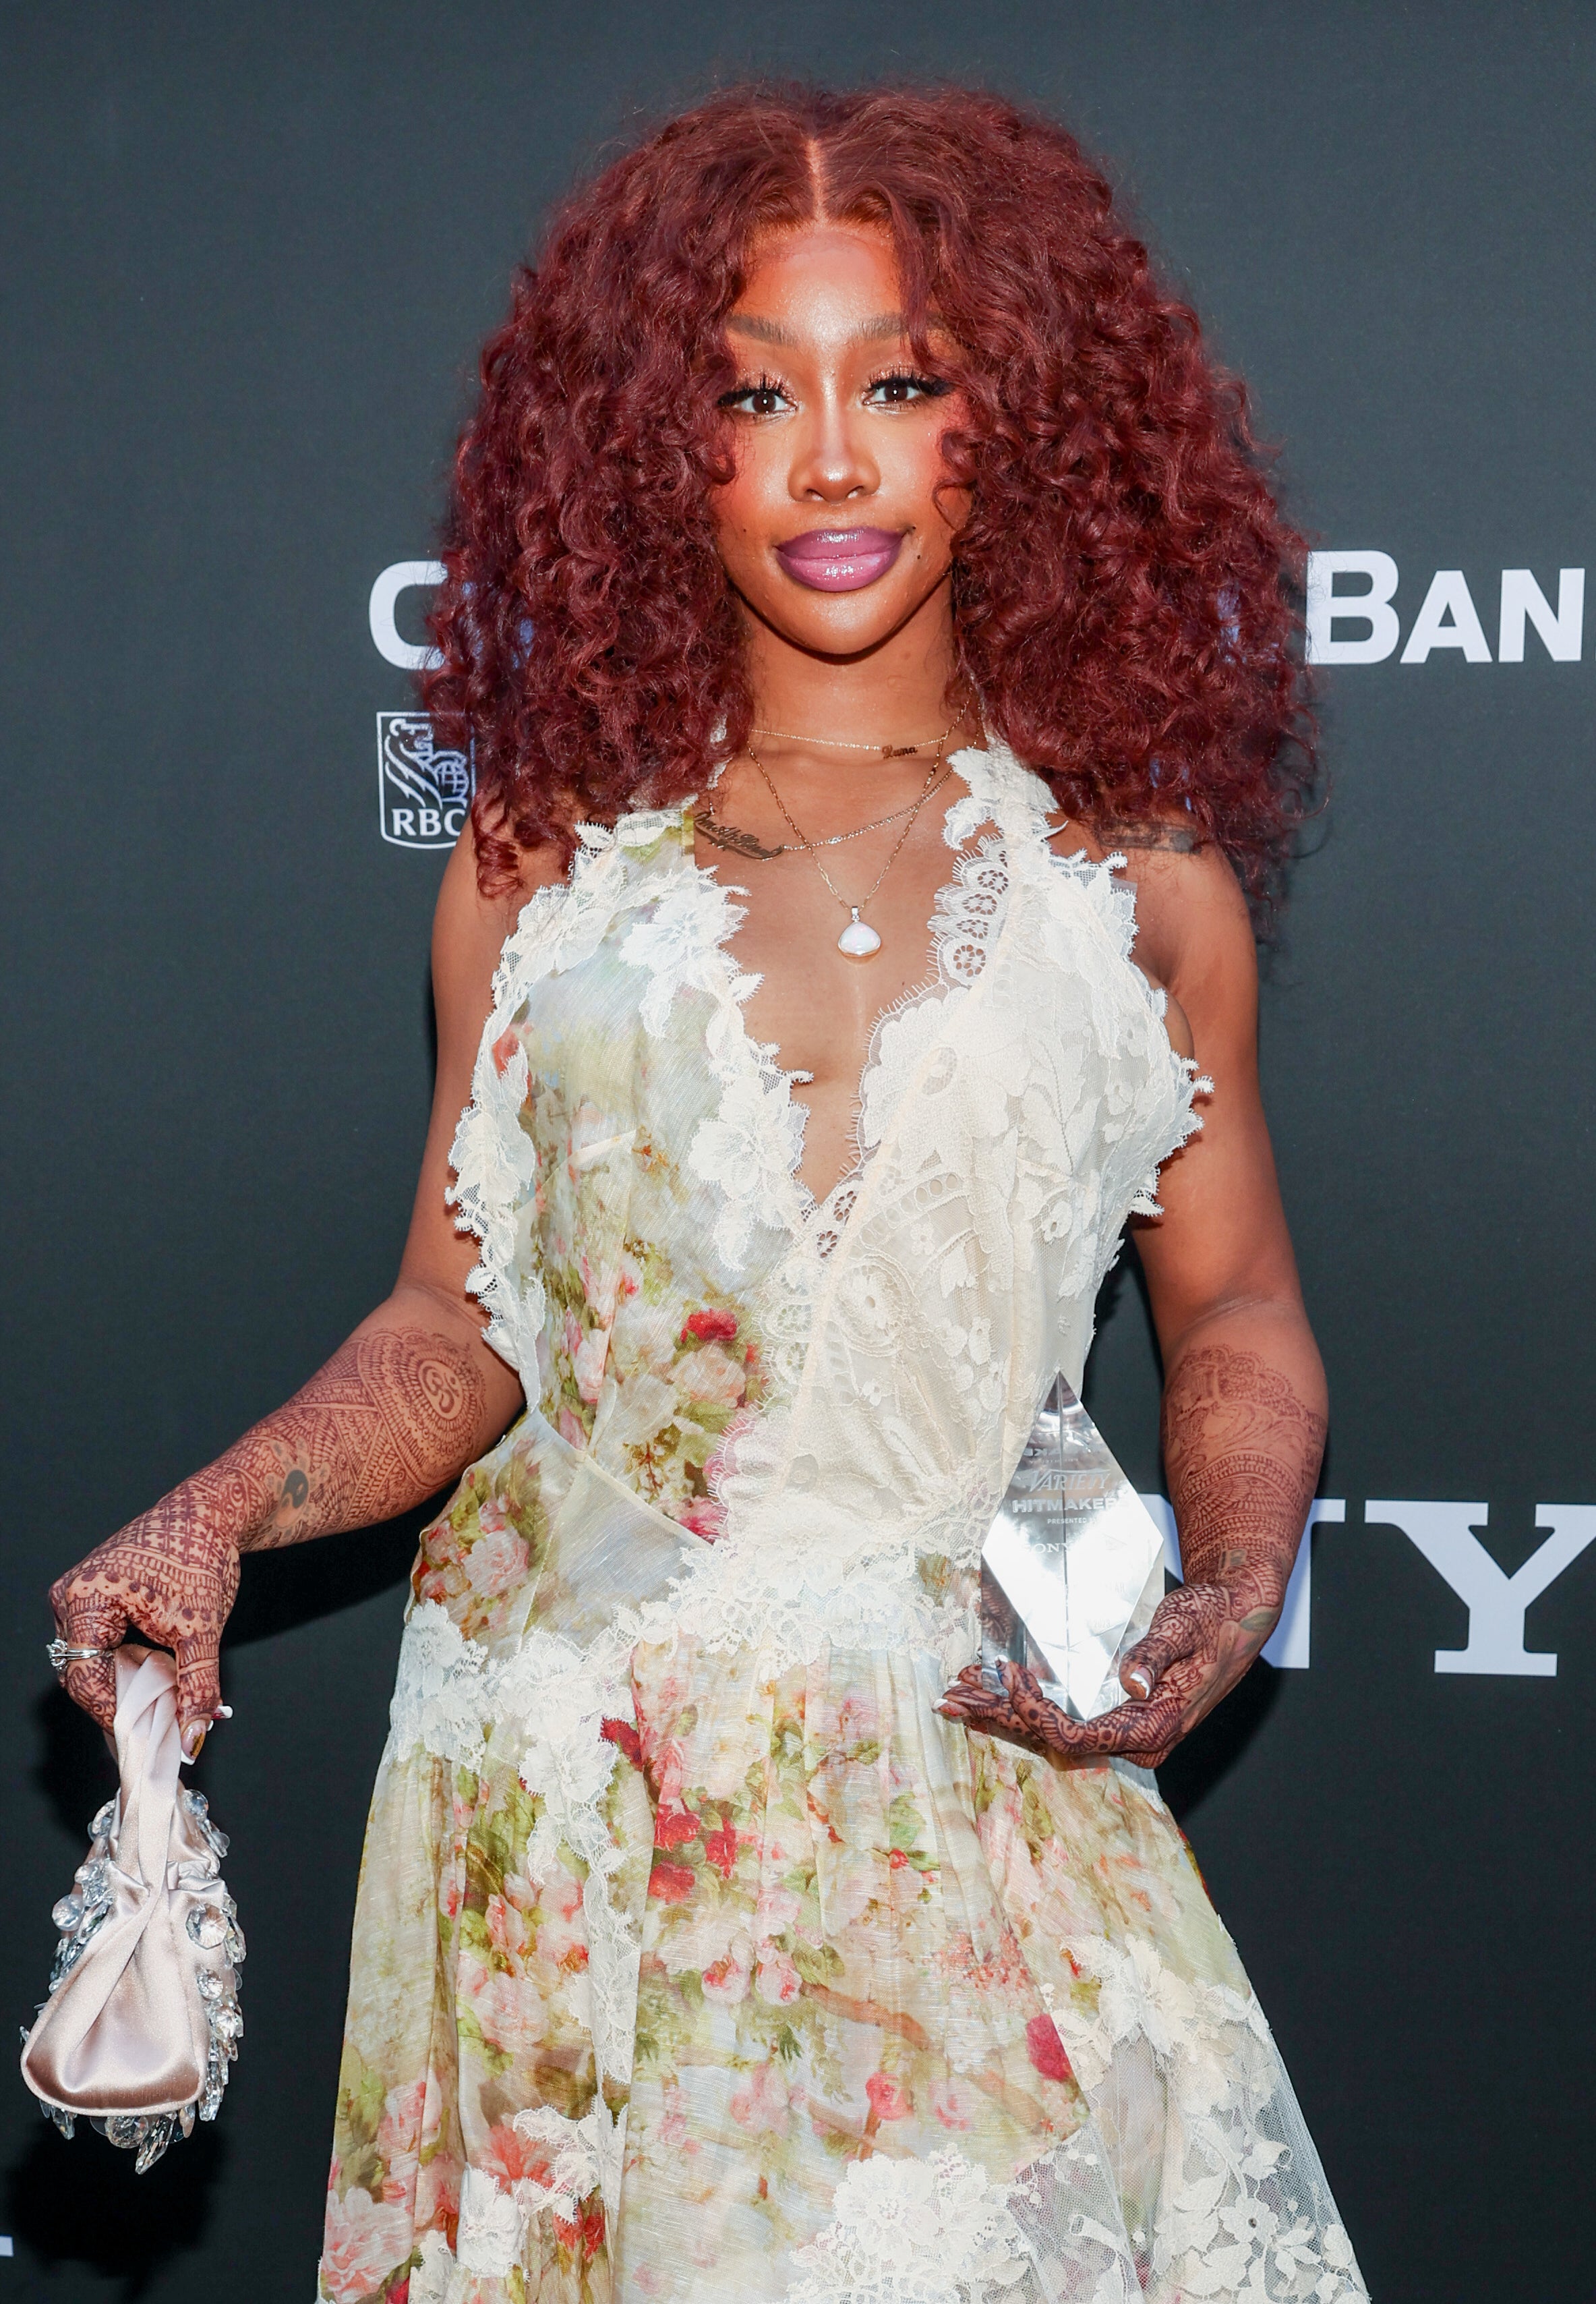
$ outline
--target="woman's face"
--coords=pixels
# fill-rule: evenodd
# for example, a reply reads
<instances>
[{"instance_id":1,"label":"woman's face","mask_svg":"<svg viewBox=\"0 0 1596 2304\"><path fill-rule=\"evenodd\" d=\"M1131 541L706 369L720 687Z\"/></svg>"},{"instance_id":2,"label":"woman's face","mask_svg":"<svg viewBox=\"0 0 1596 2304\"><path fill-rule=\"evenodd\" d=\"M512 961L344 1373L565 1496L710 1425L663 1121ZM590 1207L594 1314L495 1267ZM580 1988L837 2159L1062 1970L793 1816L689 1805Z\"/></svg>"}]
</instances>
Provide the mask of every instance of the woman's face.
<instances>
[{"instance_id":1,"label":"woman's face","mask_svg":"<svg viewBox=\"0 0 1596 2304\"><path fill-rule=\"evenodd\" d=\"M734 434L736 477L711 493L719 549L731 581L749 611L804 651L835 658L867 654L923 612L945 618L953 538L968 505L963 494L942 485L942 434L964 415L959 394L916 363L903 326L897 266L889 235L872 227L818 224L775 232L756 247L745 288L727 323L728 343L739 369L737 388L722 401ZM954 347L932 328L933 351Z\"/></svg>"}]
</instances>

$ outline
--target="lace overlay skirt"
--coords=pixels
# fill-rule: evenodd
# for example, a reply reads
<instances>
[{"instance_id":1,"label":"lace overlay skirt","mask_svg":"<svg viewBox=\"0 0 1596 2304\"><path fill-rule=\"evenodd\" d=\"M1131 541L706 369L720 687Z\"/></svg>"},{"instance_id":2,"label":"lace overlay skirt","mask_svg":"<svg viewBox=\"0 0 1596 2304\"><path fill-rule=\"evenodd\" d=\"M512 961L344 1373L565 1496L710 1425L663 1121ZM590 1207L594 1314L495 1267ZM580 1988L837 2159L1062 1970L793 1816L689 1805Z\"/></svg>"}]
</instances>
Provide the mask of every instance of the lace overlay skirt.
<instances>
[{"instance_id":1,"label":"lace overlay skirt","mask_svg":"<svg viewBox=\"0 0 1596 2304\"><path fill-rule=\"evenodd\" d=\"M473 1471L426 1540L362 1872L320 2291L333 2304L1127 2304L1247 2297L1346 2304L1366 2294L1262 2012L1151 1776L1119 1766L1068 1768L963 1731L935 1714L943 1669L931 1654L825 1646L799 1662L767 1645L658 1634L682 1535L528 1420Z\"/></svg>"}]
</instances>

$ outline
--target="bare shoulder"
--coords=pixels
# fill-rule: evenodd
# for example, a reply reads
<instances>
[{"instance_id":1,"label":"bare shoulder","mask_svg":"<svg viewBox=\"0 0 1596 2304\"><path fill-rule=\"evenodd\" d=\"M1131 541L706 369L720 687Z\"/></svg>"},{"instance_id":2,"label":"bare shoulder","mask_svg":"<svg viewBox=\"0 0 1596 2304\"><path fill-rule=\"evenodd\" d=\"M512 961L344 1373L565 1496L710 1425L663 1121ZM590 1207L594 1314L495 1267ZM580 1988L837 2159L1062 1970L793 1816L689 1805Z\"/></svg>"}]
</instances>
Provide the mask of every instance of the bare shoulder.
<instances>
[{"instance_id":1,"label":"bare shoulder","mask_svg":"<svg viewBox=\"0 0 1596 2304\"><path fill-rule=\"evenodd\" d=\"M477 1030L487 1010L493 978L502 947L528 900L541 887L554 885L565 877L562 851L553 843L521 854L517 881L511 887L484 895L478 884L477 843L474 827L469 818L445 868L435 914L432 952L434 987L442 1030L457 1005L472 1012Z\"/></svg>"},{"instance_id":2,"label":"bare shoulder","mask_svg":"<svg viewBox=\"0 0 1596 2304\"><path fill-rule=\"evenodd\" d=\"M1217 1029L1247 1037L1254 1028L1257 994L1256 949L1247 903L1229 862L1217 844L1203 841L1183 822L1157 819L1122 823L1058 818L1050 832L1052 844L1063 855L1084 851L1098 862L1113 854L1123 858L1123 877L1134 888L1136 904L1136 938L1132 957L1145 975L1170 995L1167 1019L1172 1042L1183 1055L1197 1054Z\"/></svg>"},{"instance_id":3,"label":"bare shoulder","mask_svg":"<svg viewBox=\"0 0 1596 2304\"><path fill-rule=\"evenodd\" d=\"M1229 859L1216 844L1207 843L1183 851L1156 847L1127 849L1126 875L1136 889L1139 946L1161 980L1184 996L1188 988L1215 988L1221 979L1250 990L1256 985L1256 944L1246 900Z\"/></svg>"},{"instance_id":4,"label":"bare shoulder","mask_svg":"<svg viewBox=\"0 0 1596 2304\"><path fill-rule=\"evenodd\" d=\"M1125 856L1124 876L1135 887L1137 912L1137 953L1144 966L1189 1006L1192 994L1211 998L1228 990L1249 1001L1255 995L1257 969L1255 940L1246 899L1230 862L1218 843L1200 839L1186 826L1158 822L1098 827L1098 836Z\"/></svg>"}]
</instances>

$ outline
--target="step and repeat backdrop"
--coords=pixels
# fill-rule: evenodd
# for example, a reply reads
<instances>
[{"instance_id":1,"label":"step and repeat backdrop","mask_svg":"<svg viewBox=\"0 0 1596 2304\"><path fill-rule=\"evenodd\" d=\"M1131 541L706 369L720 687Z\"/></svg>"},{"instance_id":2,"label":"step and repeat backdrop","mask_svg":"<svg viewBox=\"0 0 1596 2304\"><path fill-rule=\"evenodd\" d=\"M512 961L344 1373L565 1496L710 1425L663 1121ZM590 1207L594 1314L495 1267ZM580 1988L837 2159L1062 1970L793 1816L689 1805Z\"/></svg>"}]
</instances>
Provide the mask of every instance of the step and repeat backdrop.
<instances>
[{"instance_id":1,"label":"step and repeat backdrop","mask_svg":"<svg viewBox=\"0 0 1596 2304\"><path fill-rule=\"evenodd\" d=\"M1294 512L1315 539L1307 608L1333 798L1308 840L1262 999L1265 1080L1309 1301L1331 1374L1332 1442L1288 1613L1265 1663L1165 1770L1165 1783L1270 2012L1372 2286L1386 2304L1584 2304L1590 2278L1571 2228L1589 2157L1596 1839L1586 1761L1596 1697L1596 1420L1591 1410L1596 640L1584 610L1596 541L1594 18L1588 7L1011 0L989 10L928 0L906 12L456 0L456 4L30 5L0 17L0 180L4 205L4 627L10 1096L4 1751L4 1989L20 2022L43 1994L61 1895L112 1773L97 1735L56 1693L43 1656L47 1579L294 1388L391 1283L430 1096L429 912L471 780L415 700L445 473L481 341L549 199L637 126L746 72L972 79L1051 107L1106 158L1161 260L1250 382ZM96 2137L63 2143L17 2085L1 2092L0 2300L303 2300L311 2292L363 1813L384 1727L414 1523L250 1563L224 1665L235 1713L198 1772L233 1847L226 1869L249 1936L244 2052L221 2118L144 2178ZM1157 1367L1132 1259L1107 1284L1088 1403L1140 1487L1158 1496Z\"/></svg>"}]
</instances>

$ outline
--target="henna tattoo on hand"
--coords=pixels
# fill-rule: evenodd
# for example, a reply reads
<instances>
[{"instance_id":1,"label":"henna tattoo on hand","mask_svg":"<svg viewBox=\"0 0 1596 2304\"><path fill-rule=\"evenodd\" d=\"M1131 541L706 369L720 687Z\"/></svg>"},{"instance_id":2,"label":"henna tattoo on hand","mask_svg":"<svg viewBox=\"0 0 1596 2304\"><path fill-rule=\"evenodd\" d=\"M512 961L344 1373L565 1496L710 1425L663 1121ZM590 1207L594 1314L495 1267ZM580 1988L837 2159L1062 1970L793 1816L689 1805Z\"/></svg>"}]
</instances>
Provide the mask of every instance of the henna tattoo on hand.
<instances>
[{"instance_id":1,"label":"henna tattoo on hand","mask_svg":"<svg viewBox=\"0 0 1596 2304\"><path fill-rule=\"evenodd\" d=\"M1090 1723L1077 1723L1045 1698L1033 1674L1006 1664L1002 1692L985 1688L979 1666L967 1667L945 1694L941 1707L950 1718L1007 1740L1085 1761L1117 1755L1155 1767L1244 1675L1270 1636L1278 1616L1322 1455L1326 1420L1299 1399L1288 1379L1257 1352L1212 1344L1184 1354L1172 1369L1163 1404L1165 1458L1187 1580L1161 1602L1144 1639L1124 1658L1120 1676L1131 1699Z\"/></svg>"},{"instance_id":2,"label":"henna tattoo on hand","mask_svg":"<svg viewBox=\"0 0 1596 2304\"><path fill-rule=\"evenodd\" d=\"M222 1630L237 1592L241 1551L271 1548L382 1520L426 1500L459 1472L490 1436L486 1384L467 1346L419 1326L358 1332L285 1406L258 1423L225 1453L58 1579L49 1595L59 1629L71 1645L114 1648L132 1629L176 1653L184 1728L215 1716L221 1700L217 1664ZM108 1656L72 1664L64 1676L68 1693L108 1728L115 1713L114 1670Z\"/></svg>"},{"instance_id":3,"label":"henna tattoo on hand","mask_svg":"<svg viewBox=\"0 0 1596 2304\"><path fill-rule=\"evenodd\" d=\"M221 1700L217 1664L222 1629L236 1595L240 1571L238 1549L231 1541L182 1515L164 1517L159 1506L99 1546L55 1581L49 1597L58 1627L69 1644L114 1650L132 1630L175 1654L179 1680L179 1707L191 1758L191 1726L215 1716ZM67 1692L108 1731L114 1721L116 1699L114 1662L106 1655L69 1664L63 1677Z\"/></svg>"}]
</instances>

